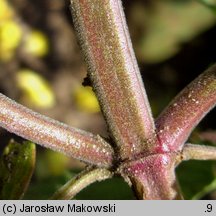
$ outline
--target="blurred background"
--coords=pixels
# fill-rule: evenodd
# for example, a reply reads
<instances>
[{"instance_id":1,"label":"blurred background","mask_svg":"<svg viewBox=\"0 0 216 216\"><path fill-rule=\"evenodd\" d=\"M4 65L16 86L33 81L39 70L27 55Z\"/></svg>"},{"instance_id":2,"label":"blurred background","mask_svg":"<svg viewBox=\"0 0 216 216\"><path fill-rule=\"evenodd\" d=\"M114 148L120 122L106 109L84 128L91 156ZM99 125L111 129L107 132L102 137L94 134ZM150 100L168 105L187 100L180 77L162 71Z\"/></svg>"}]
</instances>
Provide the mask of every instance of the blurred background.
<instances>
[{"instance_id":1,"label":"blurred background","mask_svg":"<svg viewBox=\"0 0 216 216\"><path fill-rule=\"evenodd\" d=\"M81 55L74 32L69 6L69 0L0 0L0 92L34 110L75 127L107 136L107 130L96 98L90 87L83 87L82 83L86 75L86 68ZM178 92L209 66L216 61L216 0L122 0L134 48L153 112L155 118ZM48 199L56 190L73 176L85 167L83 163L60 154L37 146L37 153L35 170L29 187L24 197L26 199ZM205 162L193 161L182 164L177 170L180 185L186 199L216 199L216 174L215 163L210 161ZM112 180L96 183L87 188L76 197L76 199L135 199L130 189L122 179L116 177ZM190 139L194 142L199 143L199 132L216 129L216 110L213 110L201 123L195 130ZM21 138L0 129L1 153L11 138L22 143Z\"/></svg>"}]
</instances>

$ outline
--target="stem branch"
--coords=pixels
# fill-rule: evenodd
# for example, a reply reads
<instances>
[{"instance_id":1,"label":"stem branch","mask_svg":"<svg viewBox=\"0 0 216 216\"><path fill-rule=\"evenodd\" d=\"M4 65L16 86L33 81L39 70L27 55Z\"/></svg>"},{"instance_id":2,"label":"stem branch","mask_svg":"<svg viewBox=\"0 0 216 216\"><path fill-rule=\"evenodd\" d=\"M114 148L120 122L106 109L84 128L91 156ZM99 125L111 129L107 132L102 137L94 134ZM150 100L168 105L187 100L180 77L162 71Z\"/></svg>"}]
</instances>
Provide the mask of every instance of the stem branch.
<instances>
[{"instance_id":1,"label":"stem branch","mask_svg":"<svg viewBox=\"0 0 216 216\"><path fill-rule=\"evenodd\" d=\"M113 174L108 170L103 168L87 168L89 169L85 170L72 179L63 186L53 195L51 199L60 200L68 200L73 198L83 189L89 185L97 181L101 181L110 178L112 178Z\"/></svg>"},{"instance_id":2,"label":"stem branch","mask_svg":"<svg viewBox=\"0 0 216 216\"><path fill-rule=\"evenodd\" d=\"M215 106L216 102L216 63L197 78L180 93L171 103L159 117L156 122L157 132L160 145L159 144L156 151L177 151L181 149L188 138L191 132L194 128L205 115Z\"/></svg>"},{"instance_id":3,"label":"stem branch","mask_svg":"<svg viewBox=\"0 0 216 216\"><path fill-rule=\"evenodd\" d=\"M37 113L21 105L1 94L0 95L0 126L11 132L16 134L24 138L32 141L48 148L58 151L67 155L81 160L88 163L106 167L111 166L113 158L113 151L110 145L106 142L100 136L89 133L69 126L65 124L59 122Z\"/></svg>"},{"instance_id":4,"label":"stem branch","mask_svg":"<svg viewBox=\"0 0 216 216\"><path fill-rule=\"evenodd\" d=\"M216 147L211 146L190 144L185 144L185 145L182 152L183 160L191 160L189 159L198 160L216 160Z\"/></svg>"}]
</instances>

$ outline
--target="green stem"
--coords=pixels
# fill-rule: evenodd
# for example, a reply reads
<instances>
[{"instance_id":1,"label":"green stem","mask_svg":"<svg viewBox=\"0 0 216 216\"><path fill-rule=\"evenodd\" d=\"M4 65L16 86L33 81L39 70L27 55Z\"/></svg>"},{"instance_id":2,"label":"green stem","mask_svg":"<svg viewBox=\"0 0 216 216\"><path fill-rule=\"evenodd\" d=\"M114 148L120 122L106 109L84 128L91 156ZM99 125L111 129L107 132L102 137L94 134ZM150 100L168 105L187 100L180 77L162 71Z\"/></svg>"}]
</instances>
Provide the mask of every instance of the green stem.
<instances>
[{"instance_id":1,"label":"green stem","mask_svg":"<svg viewBox=\"0 0 216 216\"><path fill-rule=\"evenodd\" d=\"M110 178L112 178L113 174L109 170L101 168L87 168L89 169L85 170L72 179L59 189L51 198L51 199L60 200L68 200L73 198L83 189L89 185L97 181L101 181Z\"/></svg>"},{"instance_id":2,"label":"green stem","mask_svg":"<svg viewBox=\"0 0 216 216\"><path fill-rule=\"evenodd\" d=\"M202 197L215 190L216 190L216 180L213 180L210 184L205 187L199 192L192 197L192 200L198 200L202 198Z\"/></svg>"}]
</instances>

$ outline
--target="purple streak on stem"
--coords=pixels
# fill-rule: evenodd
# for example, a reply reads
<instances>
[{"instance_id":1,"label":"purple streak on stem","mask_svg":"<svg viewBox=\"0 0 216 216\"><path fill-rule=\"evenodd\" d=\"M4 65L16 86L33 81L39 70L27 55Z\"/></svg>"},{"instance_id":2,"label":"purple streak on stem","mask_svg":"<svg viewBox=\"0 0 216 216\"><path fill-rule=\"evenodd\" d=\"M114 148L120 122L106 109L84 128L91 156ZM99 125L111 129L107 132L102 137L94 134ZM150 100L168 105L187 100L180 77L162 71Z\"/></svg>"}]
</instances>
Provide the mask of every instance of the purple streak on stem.
<instances>
[{"instance_id":1,"label":"purple streak on stem","mask_svg":"<svg viewBox=\"0 0 216 216\"><path fill-rule=\"evenodd\" d=\"M151 155L141 159L134 161L126 163L121 168L121 173L126 176L126 182L127 178L134 188L138 199L156 200L175 199L181 199L179 192L178 194L174 170L176 161L175 160L175 154L158 154L156 155Z\"/></svg>"},{"instance_id":2,"label":"purple streak on stem","mask_svg":"<svg viewBox=\"0 0 216 216\"><path fill-rule=\"evenodd\" d=\"M104 141L101 137L69 126L65 124L59 122L37 113L21 105L1 94L0 95L0 126L11 132L16 134L24 138L32 141L50 149L55 150L72 157L76 158L88 163L93 164L100 166L108 167L112 165L113 151L109 144Z\"/></svg>"},{"instance_id":3,"label":"purple streak on stem","mask_svg":"<svg viewBox=\"0 0 216 216\"><path fill-rule=\"evenodd\" d=\"M78 38L82 48L88 68L88 73L93 84L93 87L96 93L113 138L119 149L120 153L122 159L131 158L135 155L141 152L147 152L151 150L152 146L147 140L153 137L155 130L154 123L146 94L135 57L128 31L125 18L120 0L71 0L72 15L74 19L75 29L77 30Z\"/></svg>"},{"instance_id":4,"label":"purple streak on stem","mask_svg":"<svg viewBox=\"0 0 216 216\"><path fill-rule=\"evenodd\" d=\"M207 70L197 78L180 93L162 113L157 120L156 123L157 132L159 143L155 150L155 151L160 153L164 152L175 151L181 150L183 146L191 132L194 128L205 115L215 106L216 102L216 65L214 65Z\"/></svg>"}]
</instances>

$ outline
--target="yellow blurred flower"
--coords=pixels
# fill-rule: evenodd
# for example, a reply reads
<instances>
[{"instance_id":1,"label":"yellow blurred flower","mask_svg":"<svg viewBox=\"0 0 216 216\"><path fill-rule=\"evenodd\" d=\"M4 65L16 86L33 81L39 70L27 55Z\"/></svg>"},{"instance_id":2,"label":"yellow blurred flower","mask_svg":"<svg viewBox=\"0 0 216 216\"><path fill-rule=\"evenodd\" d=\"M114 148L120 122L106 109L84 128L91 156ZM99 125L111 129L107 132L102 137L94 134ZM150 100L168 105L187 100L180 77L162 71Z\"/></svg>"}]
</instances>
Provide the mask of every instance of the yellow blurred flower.
<instances>
[{"instance_id":1,"label":"yellow blurred flower","mask_svg":"<svg viewBox=\"0 0 216 216\"><path fill-rule=\"evenodd\" d=\"M13 14L13 10L12 9L9 5L7 1L3 0L0 0L0 24L11 18L12 18Z\"/></svg>"},{"instance_id":2,"label":"yellow blurred flower","mask_svg":"<svg viewBox=\"0 0 216 216\"><path fill-rule=\"evenodd\" d=\"M8 20L3 23L1 23L0 28L0 52L0 60L8 60L12 57L13 57L15 50L18 46L21 40L22 34L22 32L20 26L16 22L12 20Z\"/></svg>"},{"instance_id":3,"label":"yellow blurred flower","mask_svg":"<svg viewBox=\"0 0 216 216\"><path fill-rule=\"evenodd\" d=\"M24 43L24 48L26 52L31 54L35 56L41 57L45 56L48 52L49 51L48 38L47 39L46 35L39 31L33 30L35 31L30 32L26 37Z\"/></svg>"},{"instance_id":4,"label":"yellow blurred flower","mask_svg":"<svg viewBox=\"0 0 216 216\"><path fill-rule=\"evenodd\" d=\"M23 97L22 99L27 103L33 106L35 106L43 108L48 108L52 107L55 103L55 97L53 91L52 91L50 86L47 82L47 81L34 71L27 69L23 69L17 72L17 83L19 87L23 90Z\"/></svg>"},{"instance_id":5,"label":"yellow blurred flower","mask_svg":"<svg viewBox=\"0 0 216 216\"><path fill-rule=\"evenodd\" d=\"M76 105L77 106L79 110L86 112L93 113L99 112L100 111L100 107L99 106L98 101L91 87L86 87L80 86L82 87L77 88L74 93L74 97Z\"/></svg>"}]
</instances>

